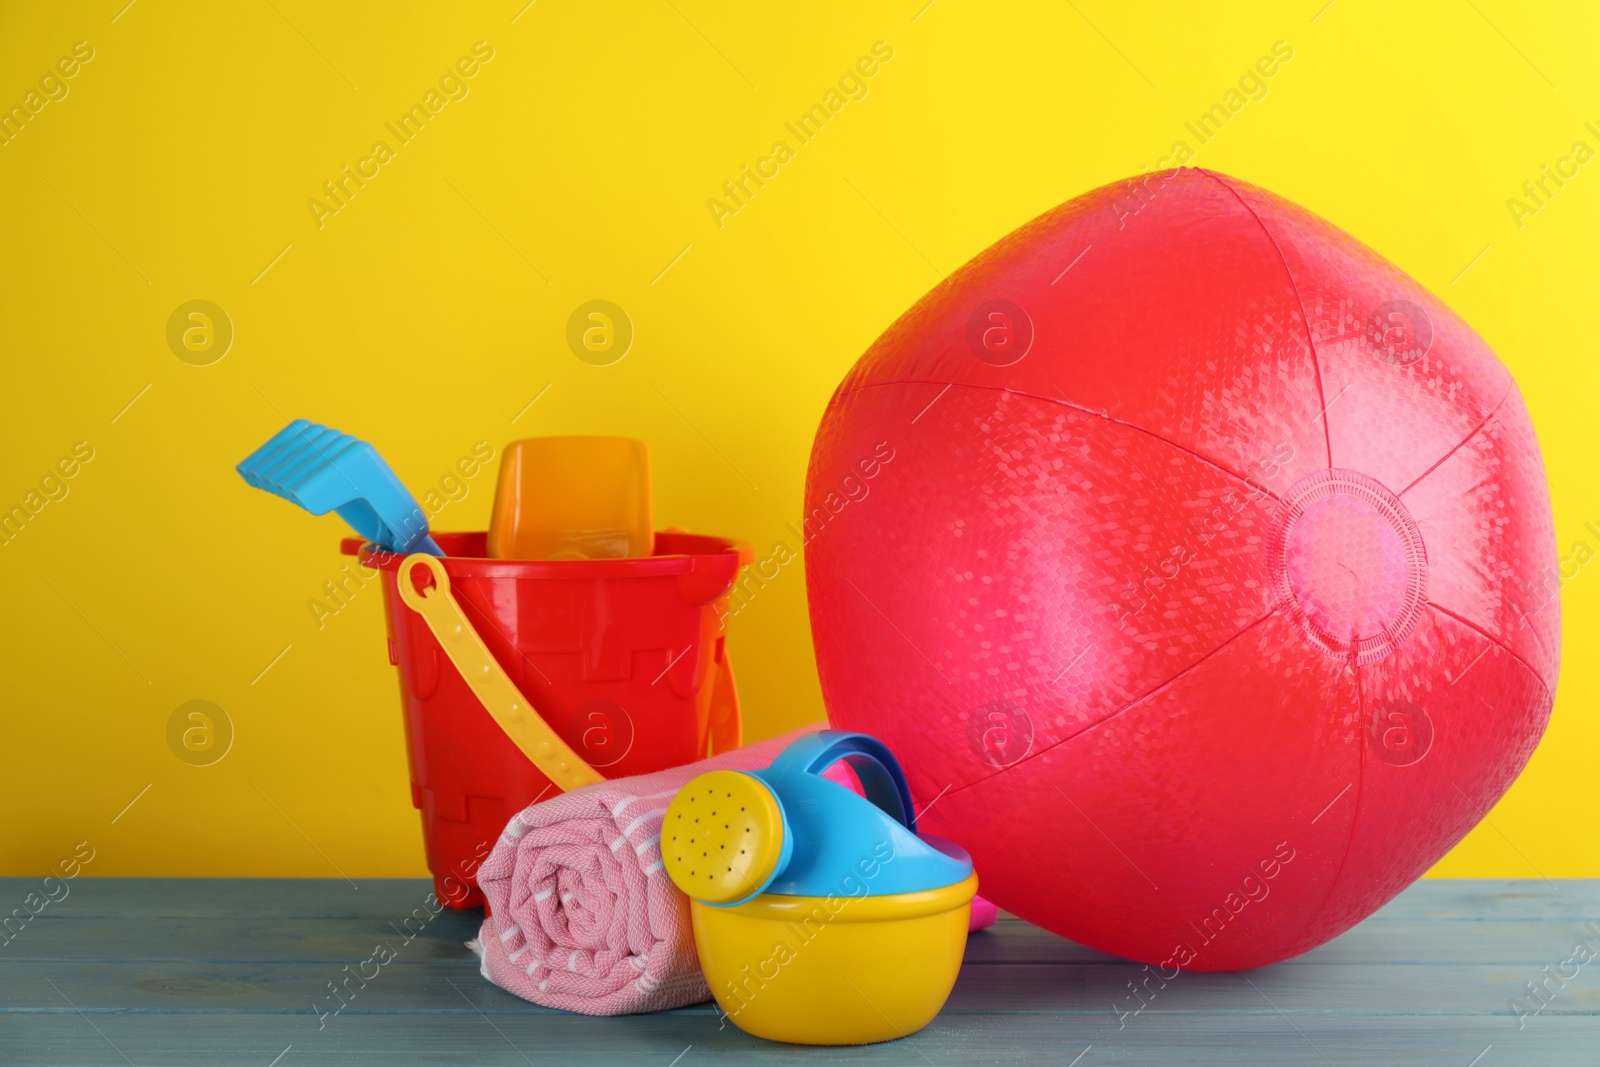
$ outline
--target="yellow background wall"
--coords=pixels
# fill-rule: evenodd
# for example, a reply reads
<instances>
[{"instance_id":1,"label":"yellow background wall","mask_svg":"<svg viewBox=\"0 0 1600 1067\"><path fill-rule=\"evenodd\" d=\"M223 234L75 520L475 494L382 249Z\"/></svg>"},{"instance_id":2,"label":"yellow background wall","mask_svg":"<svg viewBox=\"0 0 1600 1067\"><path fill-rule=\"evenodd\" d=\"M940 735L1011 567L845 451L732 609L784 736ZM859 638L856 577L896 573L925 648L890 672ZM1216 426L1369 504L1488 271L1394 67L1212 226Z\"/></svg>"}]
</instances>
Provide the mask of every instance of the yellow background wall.
<instances>
[{"instance_id":1,"label":"yellow background wall","mask_svg":"<svg viewBox=\"0 0 1600 1067\"><path fill-rule=\"evenodd\" d=\"M1441 295L1482 333L1520 380L1550 464L1559 546L1600 545L1593 406L1600 383L1593 343L1600 163L1589 163L1538 211L1515 220L1506 202L1581 139L1600 150L1595 11L1494 1L1130 7L1098 0L1009 6L957 0L782 5L672 2L325 5L289 0L216 4L107 1L9 6L0 19L0 104L20 103L80 40L94 53L0 152L1 508L19 504L79 441L94 455L1 553L1 874L43 872L87 839L97 851L87 874L414 875L424 872L376 586L318 625L306 603L340 570L338 519L312 519L240 482L232 465L300 413L375 442L420 496L479 442L562 432L637 435L653 446L659 523L748 539L764 554L798 513L810 437L833 386L880 331L945 273L1044 209L1155 162L1279 40L1295 53L1196 159L1301 202L1369 243ZM1571 563L1565 576L1565 669L1549 734L1510 796L1434 872L1457 876L1600 876L1593 769L1600 568ZM752 733L760 737L820 716L800 568L792 566L736 617L732 634ZM715 218L706 201L758 159L879 40L894 53L833 121L736 214ZM637 332L627 357L608 367L580 362L563 339L572 309L599 297L624 307ZM166 339L173 310L195 298L220 306L235 331L227 356L207 367L180 361ZM225 759L197 768L168 749L168 718L190 699L222 707L235 735ZM493 54L409 144L385 130L481 40ZM394 154L336 214L306 205L381 140ZM490 468L436 518L442 530L484 527L495 474Z\"/></svg>"}]
</instances>

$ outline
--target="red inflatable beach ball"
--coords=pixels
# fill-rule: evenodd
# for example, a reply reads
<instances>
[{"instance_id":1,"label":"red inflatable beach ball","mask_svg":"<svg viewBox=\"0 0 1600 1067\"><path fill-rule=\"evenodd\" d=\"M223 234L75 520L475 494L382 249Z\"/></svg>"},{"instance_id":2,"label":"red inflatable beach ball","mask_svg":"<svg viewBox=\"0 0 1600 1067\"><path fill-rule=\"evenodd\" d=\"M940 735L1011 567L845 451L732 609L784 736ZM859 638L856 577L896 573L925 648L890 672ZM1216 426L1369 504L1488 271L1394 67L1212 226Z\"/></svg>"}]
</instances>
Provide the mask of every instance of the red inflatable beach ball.
<instances>
[{"instance_id":1,"label":"red inflatable beach ball","mask_svg":"<svg viewBox=\"0 0 1600 1067\"><path fill-rule=\"evenodd\" d=\"M1432 865L1480 819L1525 765L1549 718L1560 632L1552 520L1539 450L1516 384L1479 336L1413 280L1339 229L1274 195L1206 170L1179 170L1108 185L1045 214L979 255L903 315L858 362L830 402L816 439L807 480L806 552L812 628L831 723L882 737L905 764L927 828L971 849L986 898L1043 927L1109 952L1169 968L1225 970L1273 963L1322 943L1370 914Z\"/></svg>"}]
</instances>

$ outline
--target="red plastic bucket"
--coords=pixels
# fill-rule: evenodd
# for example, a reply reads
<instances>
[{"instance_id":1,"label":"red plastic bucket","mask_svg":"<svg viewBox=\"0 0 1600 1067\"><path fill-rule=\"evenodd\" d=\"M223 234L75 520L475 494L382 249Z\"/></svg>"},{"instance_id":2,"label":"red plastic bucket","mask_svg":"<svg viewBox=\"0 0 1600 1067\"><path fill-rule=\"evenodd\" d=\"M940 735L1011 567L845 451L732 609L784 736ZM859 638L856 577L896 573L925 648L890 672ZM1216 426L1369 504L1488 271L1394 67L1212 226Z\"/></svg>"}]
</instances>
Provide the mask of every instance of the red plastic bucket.
<instances>
[{"instance_id":1,"label":"red plastic bucket","mask_svg":"<svg viewBox=\"0 0 1600 1067\"><path fill-rule=\"evenodd\" d=\"M436 534L452 593L500 666L543 720L604 778L643 774L687 763L739 744L739 712L724 626L728 591L751 550L731 540L659 531L650 557L600 560L521 561L485 559L485 533ZM513 743L473 694L421 615L402 603L397 586L401 555L379 552L357 538L346 538L341 549L382 574L390 659L399 669L413 803L421 812L427 858L439 900L459 909L483 904L474 876L511 815L557 789Z\"/></svg>"}]
</instances>

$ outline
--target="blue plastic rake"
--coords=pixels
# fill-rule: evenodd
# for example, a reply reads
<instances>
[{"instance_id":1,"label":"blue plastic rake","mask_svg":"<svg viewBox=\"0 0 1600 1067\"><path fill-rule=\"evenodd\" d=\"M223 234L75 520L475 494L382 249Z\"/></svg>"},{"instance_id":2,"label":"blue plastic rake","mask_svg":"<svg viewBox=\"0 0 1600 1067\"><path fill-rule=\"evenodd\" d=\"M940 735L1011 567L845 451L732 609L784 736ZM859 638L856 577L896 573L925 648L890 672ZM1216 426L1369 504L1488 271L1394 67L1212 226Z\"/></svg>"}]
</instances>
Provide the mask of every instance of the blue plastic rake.
<instances>
[{"instance_id":1,"label":"blue plastic rake","mask_svg":"<svg viewBox=\"0 0 1600 1067\"><path fill-rule=\"evenodd\" d=\"M429 535L425 512L373 447L350 435L297 418L238 465L236 469L249 484L277 495L316 516L335 510L355 531L379 549L396 553L422 552L437 556L446 555Z\"/></svg>"}]
</instances>

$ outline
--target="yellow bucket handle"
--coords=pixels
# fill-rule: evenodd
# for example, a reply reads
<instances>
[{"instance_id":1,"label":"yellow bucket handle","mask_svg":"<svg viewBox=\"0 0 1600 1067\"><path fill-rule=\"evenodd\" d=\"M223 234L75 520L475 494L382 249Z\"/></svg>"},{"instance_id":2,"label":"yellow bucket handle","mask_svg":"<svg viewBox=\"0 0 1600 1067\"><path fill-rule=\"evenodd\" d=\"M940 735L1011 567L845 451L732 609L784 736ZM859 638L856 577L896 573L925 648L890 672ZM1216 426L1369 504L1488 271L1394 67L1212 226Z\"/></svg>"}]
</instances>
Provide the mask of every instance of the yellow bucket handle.
<instances>
[{"instance_id":1,"label":"yellow bucket handle","mask_svg":"<svg viewBox=\"0 0 1600 1067\"><path fill-rule=\"evenodd\" d=\"M449 577L436 557L417 552L404 559L397 575L401 599L421 616L449 658L480 702L511 740L556 787L564 791L601 782L603 778L556 733L530 705L496 661L450 591ZM428 570L436 586L428 594L418 593L410 575L417 566Z\"/></svg>"},{"instance_id":2,"label":"yellow bucket handle","mask_svg":"<svg viewBox=\"0 0 1600 1067\"><path fill-rule=\"evenodd\" d=\"M436 556L415 552L400 564L397 584L402 601L421 616L447 656L483 706L510 739L557 788L566 791L606 780L547 724L499 665L451 592L449 576ZM713 686L710 729L712 752L727 751L741 746L741 720L731 661L725 648ZM418 593L411 576L416 566L425 568L436 584L428 593Z\"/></svg>"}]
</instances>

